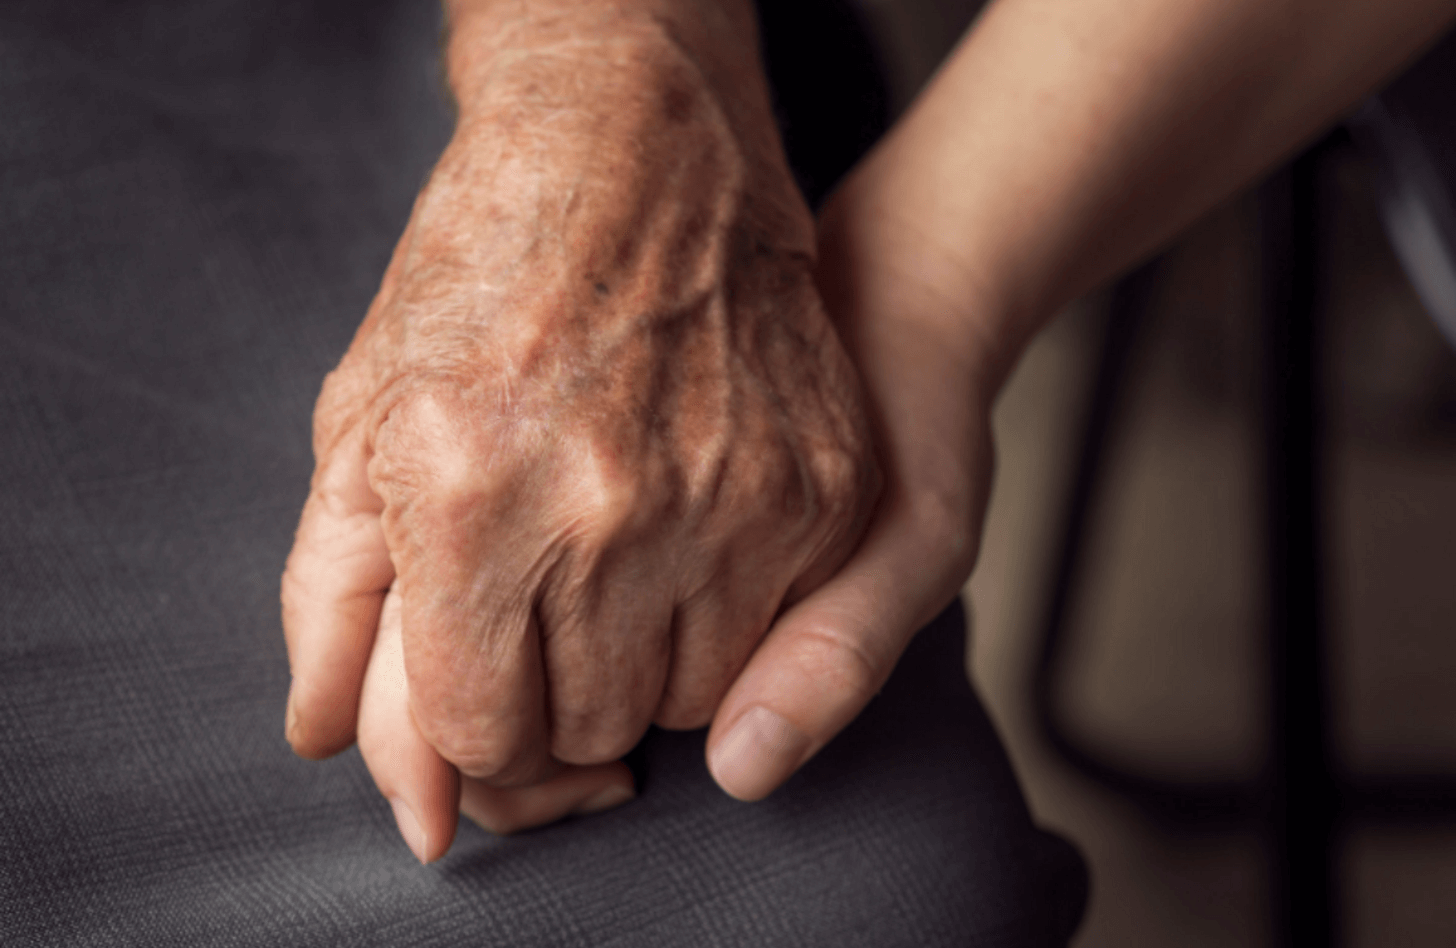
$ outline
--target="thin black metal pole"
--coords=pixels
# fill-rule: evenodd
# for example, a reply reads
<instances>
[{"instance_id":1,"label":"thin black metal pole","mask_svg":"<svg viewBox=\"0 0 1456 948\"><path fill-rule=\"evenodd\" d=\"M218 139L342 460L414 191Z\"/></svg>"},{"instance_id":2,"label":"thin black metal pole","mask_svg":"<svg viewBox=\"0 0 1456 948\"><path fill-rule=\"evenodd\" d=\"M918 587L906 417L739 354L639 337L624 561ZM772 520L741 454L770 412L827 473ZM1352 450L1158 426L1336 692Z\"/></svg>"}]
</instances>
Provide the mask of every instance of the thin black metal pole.
<instances>
[{"instance_id":1,"label":"thin black metal pole","mask_svg":"<svg viewBox=\"0 0 1456 948\"><path fill-rule=\"evenodd\" d=\"M1301 948L1334 948L1338 943L1337 868L1339 791L1332 763L1325 641L1322 635L1320 427L1318 310L1320 279L1319 169L1322 146L1316 146L1268 182L1264 197L1265 275L1268 303L1262 322L1265 329L1263 431L1264 439L1272 739L1269 780L1269 808L1274 920L1280 943Z\"/></svg>"},{"instance_id":2,"label":"thin black metal pole","mask_svg":"<svg viewBox=\"0 0 1456 948\"><path fill-rule=\"evenodd\" d=\"M1041 648L1032 689L1038 718L1049 741L1060 752L1095 768L1096 761L1086 762L1080 748L1067 741L1060 727L1055 704L1056 680L1090 524L1126 386L1127 371L1156 280L1157 264L1154 260L1124 278L1113 288L1101 336L1091 394L1084 409L1076 464L1061 516L1061 538L1040 626Z\"/></svg>"},{"instance_id":3,"label":"thin black metal pole","mask_svg":"<svg viewBox=\"0 0 1456 948\"><path fill-rule=\"evenodd\" d=\"M1060 538L1040 621L1039 659L1034 669L1030 688L1036 719L1046 743L1083 774L1141 807L1148 815L1167 824L1208 831L1237 825L1257 819L1261 798L1257 789L1237 780L1175 780L1143 773L1127 758L1089 742L1062 714L1057 699L1062 669L1074 633L1072 617L1108 457L1115 450L1128 382L1160 280L1161 264L1156 258L1120 280L1111 292L1097 360L1091 395L1085 406L1078 457L1061 515Z\"/></svg>"}]
</instances>

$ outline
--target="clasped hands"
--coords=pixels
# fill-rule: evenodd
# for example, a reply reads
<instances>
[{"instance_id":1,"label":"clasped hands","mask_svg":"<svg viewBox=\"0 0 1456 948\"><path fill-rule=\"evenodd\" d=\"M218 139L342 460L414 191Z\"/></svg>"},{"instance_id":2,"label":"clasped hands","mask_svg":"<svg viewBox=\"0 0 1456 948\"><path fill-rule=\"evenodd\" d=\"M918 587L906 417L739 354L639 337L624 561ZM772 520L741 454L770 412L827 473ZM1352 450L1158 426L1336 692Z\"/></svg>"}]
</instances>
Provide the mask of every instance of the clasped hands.
<instances>
[{"instance_id":1,"label":"clasped hands","mask_svg":"<svg viewBox=\"0 0 1456 948\"><path fill-rule=\"evenodd\" d=\"M416 857L429 862L450 847L457 812L502 833L624 803L634 791L621 758L650 726L710 729L707 764L725 791L747 801L767 795L854 717L884 681L912 633L953 595L973 562L990 456L984 410L957 350L925 323L884 305L892 279L866 283L852 226L843 225L821 261L818 231L785 166L759 73L726 91L669 35L647 27L565 44L548 36L528 53L500 51L465 84L454 137L420 195L374 302L340 366L328 377L315 412L316 471L283 580L284 622L293 677L285 728L296 752L318 759L355 742Z\"/></svg>"}]
</instances>

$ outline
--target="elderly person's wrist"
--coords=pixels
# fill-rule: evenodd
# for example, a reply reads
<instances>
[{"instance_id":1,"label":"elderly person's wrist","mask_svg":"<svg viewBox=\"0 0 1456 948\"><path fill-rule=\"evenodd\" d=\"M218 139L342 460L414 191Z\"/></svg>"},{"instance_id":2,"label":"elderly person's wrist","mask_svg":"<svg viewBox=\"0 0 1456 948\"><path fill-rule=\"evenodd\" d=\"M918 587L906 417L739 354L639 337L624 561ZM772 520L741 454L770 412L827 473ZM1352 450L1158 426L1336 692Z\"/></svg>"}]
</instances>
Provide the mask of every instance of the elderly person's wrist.
<instances>
[{"instance_id":1,"label":"elderly person's wrist","mask_svg":"<svg viewBox=\"0 0 1456 948\"><path fill-rule=\"evenodd\" d=\"M444 0L450 39L446 64L452 79L465 77L472 65L455 54L463 50L454 41L465 38L469 47L486 53L516 51L543 44L576 47L597 39L633 36L644 38L667 36L692 54L709 74L733 72L739 59L757 55L757 20L752 0Z\"/></svg>"},{"instance_id":2,"label":"elderly person's wrist","mask_svg":"<svg viewBox=\"0 0 1456 948\"><path fill-rule=\"evenodd\" d=\"M455 0L447 5L451 30L447 53L448 78L458 106L456 149L499 148L526 141L557 142L566 147L530 149L538 160L560 164L578 175L598 165L604 175L627 175L685 154L710 154L723 163L718 176L738 194L750 195L751 215L773 249L813 256L812 219L793 183L781 146L758 53L756 18L749 0L534 0L529 4L482 0ZM590 141L598 153L583 165L580 144Z\"/></svg>"}]
</instances>

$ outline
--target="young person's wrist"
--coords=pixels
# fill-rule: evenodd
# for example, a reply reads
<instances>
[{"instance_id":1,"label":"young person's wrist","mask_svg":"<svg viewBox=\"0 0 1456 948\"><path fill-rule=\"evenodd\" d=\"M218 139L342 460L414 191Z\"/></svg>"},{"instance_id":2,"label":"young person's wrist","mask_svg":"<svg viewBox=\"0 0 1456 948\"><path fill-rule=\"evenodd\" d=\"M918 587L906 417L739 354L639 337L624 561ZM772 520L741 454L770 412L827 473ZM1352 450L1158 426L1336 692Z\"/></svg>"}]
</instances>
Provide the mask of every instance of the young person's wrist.
<instances>
[{"instance_id":1,"label":"young person's wrist","mask_svg":"<svg viewBox=\"0 0 1456 948\"><path fill-rule=\"evenodd\" d=\"M955 235L937 215L938 208L920 208L908 203L871 168L853 175L825 206L819 222L821 289L833 314L852 309L855 318L881 318L888 313L908 330L935 340L941 351L953 360L978 399L993 401L1031 335L1024 327L1036 322L1005 272L948 241Z\"/></svg>"}]
</instances>

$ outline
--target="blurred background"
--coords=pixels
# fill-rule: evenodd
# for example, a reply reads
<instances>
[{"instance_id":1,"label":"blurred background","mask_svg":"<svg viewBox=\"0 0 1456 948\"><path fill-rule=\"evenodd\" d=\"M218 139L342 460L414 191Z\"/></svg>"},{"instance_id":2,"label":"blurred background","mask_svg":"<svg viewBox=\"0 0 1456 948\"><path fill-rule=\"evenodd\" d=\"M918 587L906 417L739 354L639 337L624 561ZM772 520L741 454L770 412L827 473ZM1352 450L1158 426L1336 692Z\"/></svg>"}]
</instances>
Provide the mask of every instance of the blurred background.
<instances>
[{"instance_id":1,"label":"blurred background","mask_svg":"<svg viewBox=\"0 0 1456 948\"><path fill-rule=\"evenodd\" d=\"M1088 538L1086 568L1070 619L1072 639L1058 704L1082 735L1152 773L1175 777L1256 777L1266 754L1266 643L1257 422L1259 266L1256 202L1246 194L1211 213L1172 247L1129 371L1126 398ZM1333 153L1325 180L1323 348L1320 367L1325 415L1325 604L1336 754L1351 769L1456 771L1456 360L1402 274L1380 224L1371 172L1353 148ZM969 668L1006 740L1038 820L1078 843L1092 866L1093 900L1076 945L1272 946L1265 848L1253 831L1186 832L1151 821L1127 801L1080 776L1044 744L1032 713L1031 680L1062 515L1090 387L1106 300L1088 299L1069 308L1029 351L996 410L999 468L980 564L965 592L974 616ZM1446 946L1456 938L1456 825L1352 830L1342 841L1338 896L1349 946ZM898 105L906 104L970 21L978 5L968 0L858 0L882 48Z\"/></svg>"}]
</instances>

